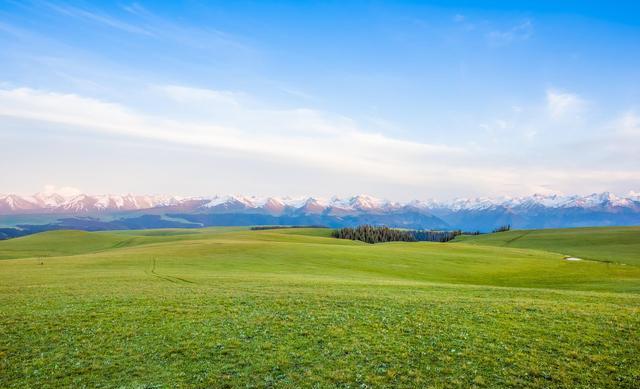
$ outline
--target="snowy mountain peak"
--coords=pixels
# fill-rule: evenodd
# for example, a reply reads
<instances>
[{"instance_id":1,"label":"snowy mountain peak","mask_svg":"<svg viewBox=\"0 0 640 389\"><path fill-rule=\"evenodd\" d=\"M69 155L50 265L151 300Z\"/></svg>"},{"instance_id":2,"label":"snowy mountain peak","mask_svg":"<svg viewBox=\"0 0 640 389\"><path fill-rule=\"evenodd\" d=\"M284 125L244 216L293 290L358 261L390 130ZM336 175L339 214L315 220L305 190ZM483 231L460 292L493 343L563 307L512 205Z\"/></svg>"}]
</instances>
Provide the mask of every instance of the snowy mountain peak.
<instances>
[{"instance_id":1,"label":"snowy mountain peak","mask_svg":"<svg viewBox=\"0 0 640 389\"><path fill-rule=\"evenodd\" d=\"M346 198L333 197L329 200L312 197L295 198L285 197L261 197L236 195L205 197L148 196L131 194L123 195L96 195L78 194L71 196L64 196L58 193L43 192L30 196L21 196L13 194L0 195L0 214L41 213L84 214L151 209L170 209L179 207L181 211L206 212L253 212L273 214L282 214L288 212L299 214L319 214L326 213L338 216L365 213L387 213L405 209L416 209L425 212L437 211L458 212L483 212L502 209L515 212L538 209L563 209L568 208L603 209L626 208L640 211L640 193L632 192L625 196L619 196L610 192L596 193L584 196L568 196L556 194L534 194L530 196L493 198L483 197L469 199L465 198L458 198L448 202L440 202L433 200L414 200L406 203L392 202L364 194Z\"/></svg>"},{"instance_id":2,"label":"snowy mountain peak","mask_svg":"<svg viewBox=\"0 0 640 389\"><path fill-rule=\"evenodd\" d=\"M388 203L382 200L373 197L368 195L361 194L353 197L349 200L349 205L354 208L363 210L379 208Z\"/></svg>"}]
</instances>

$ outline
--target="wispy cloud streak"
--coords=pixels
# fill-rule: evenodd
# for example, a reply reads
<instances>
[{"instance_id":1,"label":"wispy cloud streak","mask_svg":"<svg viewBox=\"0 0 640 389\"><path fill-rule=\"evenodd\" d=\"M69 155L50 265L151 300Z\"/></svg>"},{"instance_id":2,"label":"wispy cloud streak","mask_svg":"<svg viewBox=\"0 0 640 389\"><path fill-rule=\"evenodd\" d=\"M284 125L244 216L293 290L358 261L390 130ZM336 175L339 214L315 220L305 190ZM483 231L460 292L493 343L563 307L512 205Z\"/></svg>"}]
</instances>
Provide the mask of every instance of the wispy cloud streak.
<instances>
[{"instance_id":1,"label":"wispy cloud streak","mask_svg":"<svg viewBox=\"0 0 640 389\"><path fill-rule=\"evenodd\" d=\"M383 135L360 130L354 122L345 118L330 118L322 113L310 109L282 110L249 109L228 93L182 87L171 86L163 88L171 97L189 104L196 100L206 103L209 108L215 105L223 110L232 107L236 110L224 126L213 120L194 122L185 122L165 117L161 118L133 111L121 105L70 94L61 94L24 88L0 91L0 116L50 122L68 126L78 131L94 131L123 136L140 138L215 149L259 154L292 162L302 163L343 172L349 171L372 177L385 177L393 181L412 182L426 175L435 174L437 162L466 153L463 149L441 145L434 145L390 138Z\"/></svg>"},{"instance_id":2,"label":"wispy cloud streak","mask_svg":"<svg viewBox=\"0 0 640 389\"><path fill-rule=\"evenodd\" d=\"M486 38L489 44L493 46L506 46L515 42L528 40L533 35L534 29L533 23L530 19L526 19L505 30L498 30L498 29L490 31L486 34Z\"/></svg>"}]
</instances>

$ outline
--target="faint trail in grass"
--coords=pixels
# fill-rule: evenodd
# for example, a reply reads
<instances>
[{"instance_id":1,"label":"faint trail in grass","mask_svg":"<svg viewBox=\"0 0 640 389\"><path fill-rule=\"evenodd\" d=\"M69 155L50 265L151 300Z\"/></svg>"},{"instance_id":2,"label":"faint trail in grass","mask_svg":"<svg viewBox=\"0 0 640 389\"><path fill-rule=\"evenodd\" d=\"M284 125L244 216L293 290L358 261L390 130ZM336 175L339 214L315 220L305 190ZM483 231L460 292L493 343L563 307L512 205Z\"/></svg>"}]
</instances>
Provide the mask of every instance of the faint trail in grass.
<instances>
[{"instance_id":1,"label":"faint trail in grass","mask_svg":"<svg viewBox=\"0 0 640 389\"><path fill-rule=\"evenodd\" d=\"M166 281L168 281L173 283L177 283L177 281L157 273L156 270L156 258L153 258L152 263L152 267L150 273L151 275Z\"/></svg>"},{"instance_id":2,"label":"faint trail in grass","mask_svg":"<svg viewBox=\"0 0 640 389\"><path fill-rule=\"evenodd\" d=\"M173 276L168 276L174 279L176 279L183 282L188 283L195 284L195 282L182 278Z\"/></svg>"},{"instance_id":3,"label":"faint trail in grass","mask_svg":"<svg viewBox=\"0 0 640 389\"><path fill-rule=\"evenodd\" d=\"M183 278L162 274L161 274L156 271L157 263L156 258L153 258L152 263L150 274L156 277L173 283L177 283L181 282L186 283L195 284L195 282Z\"/></svg>"},{"instance_id":4,"label":"faint trail in grass","mask_svg":"<svg viewBox=\"0 0 640 389\"><path fill-rule=\"evenodd\" d=\"M507 246L516 241L526 236L532 232L530 231L526 231L526 232L511 239L505 241L504 247L505 246Z\"/></svg>"},{"instance_id":5,"label":"faint trail in grass","mask_svg":"<svg viewBox=\"0 0 640 389\"><path fill-rule=\"evenodd\" d=\"M129 244L135 240L135 238L129 238L131 239L124 240L117 243L112 246L111 248L119 248L131 246Z\"/></svg>"}]
</instances>

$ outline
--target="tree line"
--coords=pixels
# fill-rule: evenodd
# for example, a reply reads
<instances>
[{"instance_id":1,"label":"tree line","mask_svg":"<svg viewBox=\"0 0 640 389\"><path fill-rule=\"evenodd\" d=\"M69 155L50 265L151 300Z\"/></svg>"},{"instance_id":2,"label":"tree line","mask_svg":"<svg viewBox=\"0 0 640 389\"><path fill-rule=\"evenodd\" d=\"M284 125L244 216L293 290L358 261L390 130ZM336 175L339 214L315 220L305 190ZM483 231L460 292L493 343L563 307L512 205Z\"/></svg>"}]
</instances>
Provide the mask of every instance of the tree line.
<instances>
[{"instance_id":1,"label":"tree line","mask_svg":"<svg viewBox=\"0 0 640 389\"><path fill-rule=\"evenodd\" d=\"M500 226L494 229L493 230L492 232L494 233L510 231L511 227L508 223L507 225Z\"/></svg>"},{"instance_id":2,"label":"tree line","mask_svg":"<svg viewBox=\"0 0 640 389\"><path fill-rule=\"evenodd\" d=\"M332 232L332 236L336 238L343 239L357 240L372 244L379 243L396 241L409 242L425 241L438 242L446 242L452 240L457 236L463 234L461 230L451 231L409 230L397 229L381 226L362 225L354 228L348 227L337 229Z\"/></svg>"}]
</instances>

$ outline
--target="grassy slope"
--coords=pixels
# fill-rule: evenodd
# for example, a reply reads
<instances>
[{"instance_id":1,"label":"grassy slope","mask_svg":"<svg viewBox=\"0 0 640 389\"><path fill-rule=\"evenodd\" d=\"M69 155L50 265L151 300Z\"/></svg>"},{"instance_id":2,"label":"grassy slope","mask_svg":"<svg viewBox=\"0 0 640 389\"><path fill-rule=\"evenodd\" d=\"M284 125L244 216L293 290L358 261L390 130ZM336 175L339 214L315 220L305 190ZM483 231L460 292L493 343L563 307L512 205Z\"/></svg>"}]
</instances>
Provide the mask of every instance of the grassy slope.
<instances>
[{"instance_id":1,"label":"grassy slope","mask_svg":"<svg viewBox=\"0 0 640 389\"><path fill-rule=\"evenodd\" d=\"M579 257L585 259L640 265L640 226L633 227L604 227L536 230L517 230L501 233L476 236L462 236L456 242L505 247L539 249Z\"/></svg>"},{"instance_id":2,"label":"grassy slope","mask_svg":"<svg viewBox=\"0 0 640 389\"><path fill-rule=\"evenodd\" d=\"M324 230L286 230L254 231L233 228L221 229L87 233L54 232L0 243L0 257L23 258L0 260L0 387L105 385L131 387L147 385L208 386L320 385L477 386L566 386L635 387L640 377L640 340L635 334L640 323L640 267L592 262L567 262L559 255L541 251L460 244L404 243L373 245L327 238Z\"/></svg>"}]
</instances>

